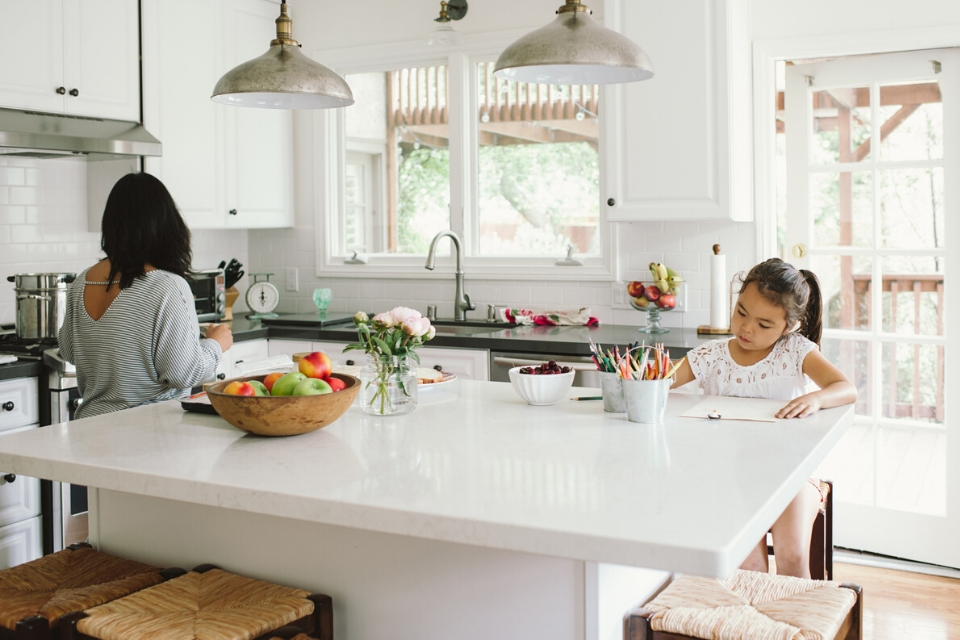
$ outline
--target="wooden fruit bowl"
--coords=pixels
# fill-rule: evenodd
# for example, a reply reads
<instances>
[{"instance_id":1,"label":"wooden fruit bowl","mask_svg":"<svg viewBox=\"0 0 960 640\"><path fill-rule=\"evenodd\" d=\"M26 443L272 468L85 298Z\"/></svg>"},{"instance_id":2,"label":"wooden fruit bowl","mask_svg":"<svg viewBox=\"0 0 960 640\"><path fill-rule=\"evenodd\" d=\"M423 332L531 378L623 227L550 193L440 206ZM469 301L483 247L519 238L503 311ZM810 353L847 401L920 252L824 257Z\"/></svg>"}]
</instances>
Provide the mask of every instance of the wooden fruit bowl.
<instances>
[{"instance_id":1,"label":"wooden fruit bowl","mask_svg":"<svg viewBox=\"0 0 960 640\"><path fill-rule=\"evenodd\" d=\"M333 393L305 396L239 396L222 393L223 388L233 380L247 381L252 380L263 381L266 375L241 377L221 381L206 390L211 403L221 417L233 426L251 433L267 436L285 436L302 434L322 428L336 421L351 406L359 392L360 384L358 378L345 374L335 373L330 375L340 379L347 384L345 389Z\"/></svg>"}]
</instances>

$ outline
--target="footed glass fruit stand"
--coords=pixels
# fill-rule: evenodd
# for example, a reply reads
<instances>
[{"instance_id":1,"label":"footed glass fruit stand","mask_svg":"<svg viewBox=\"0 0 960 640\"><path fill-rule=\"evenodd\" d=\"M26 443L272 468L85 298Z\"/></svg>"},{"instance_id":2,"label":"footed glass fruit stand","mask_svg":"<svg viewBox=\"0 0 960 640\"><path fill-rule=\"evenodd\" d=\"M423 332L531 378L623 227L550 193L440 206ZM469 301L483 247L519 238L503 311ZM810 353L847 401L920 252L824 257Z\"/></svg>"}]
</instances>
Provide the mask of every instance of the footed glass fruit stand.
<instances>
[{"instance_id":1,"label":"footed glass fruit stand","mask_svg":"<svg viewBox=\"0 0 960 640\"><path fill-rule=\"evenodd\" d=\"M632 307L647 314L647 324L639 329L640 332L652 334L668 333L671 329L661 326L661 313L684 311L686 306L685 295L685 283L680 283L671 287L664 293L652 282L641 281L644 287L644 293L639 296L631 298L630 303Z\"/></svg>"}]
</instances>

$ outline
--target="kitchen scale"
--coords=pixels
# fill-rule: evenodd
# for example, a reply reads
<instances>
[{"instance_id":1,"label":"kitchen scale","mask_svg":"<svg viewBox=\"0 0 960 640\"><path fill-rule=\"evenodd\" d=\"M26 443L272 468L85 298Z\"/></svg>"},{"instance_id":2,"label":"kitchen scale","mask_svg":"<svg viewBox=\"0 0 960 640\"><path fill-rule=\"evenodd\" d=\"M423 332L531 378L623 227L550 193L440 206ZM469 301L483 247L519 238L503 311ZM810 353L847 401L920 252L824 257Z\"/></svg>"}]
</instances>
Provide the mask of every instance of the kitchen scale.
<instances>
[{"instance_id":1,"label":"kitchen scale","mask_svg":"<svg viewBox=\"0 0 960 640\"><path fill-rule=\"evenodd\" d=\"M279 291L273 283L269 282L269 278L274 273L257 273L251 274L254 280L246 292L245 299L247 306L253 313L246 315L250 319L267 318L277 318L278 314L273 312L279 304ZM258 280L262 275L265 280Z\"/></svg>"}]
</instances>

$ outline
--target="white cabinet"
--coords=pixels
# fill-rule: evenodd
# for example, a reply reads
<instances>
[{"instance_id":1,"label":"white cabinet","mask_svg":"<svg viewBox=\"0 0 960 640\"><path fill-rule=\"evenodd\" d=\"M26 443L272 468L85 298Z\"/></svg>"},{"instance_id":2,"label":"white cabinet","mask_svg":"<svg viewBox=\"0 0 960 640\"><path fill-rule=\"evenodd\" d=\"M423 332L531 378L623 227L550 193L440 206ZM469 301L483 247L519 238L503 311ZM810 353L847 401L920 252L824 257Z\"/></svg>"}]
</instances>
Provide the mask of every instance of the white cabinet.
<instances>
[{"instance_id":1,"label":"white cabinet","mask_svg":"<svg viewBox=\"0 0 960 640\"><path fill-rule=\"evenodd\" d=\"M36 559L42 556L41 539L41 517L37 516L20 522L0 527L0 569L4 569L19 565Z\"/></svg>"},{"instance_id":2,"label":"white cabinet","mask_svg":"<svg viewBox=\"0 0 960 640\"><path fill-rule=\"evenodd\" d=\"M651 80L603 87L601 109L602 197L608 220L617 221L700 219L752 220L750 119L751 103L749 84L749 39L743 35L744 51L737 37L749 16L739 0L605 0L604 9L605 24L632 39L646 51L656 72Z\"/></svg>"},{"instance_id":3,"label":"white cabinet","mask_svg":"<svg viewBox=\"0 0 960 640\"><path fill-rule=\"evenodd\" d=\"M40 514L40 492L39 479L9 473L0 469L0 526L18 522ZM4 435L17 431L40 428L38 424L33 424L27 427L3 432Z\"/></svg>"},{"instance_id":4,"label":"white cabinet","mask_svg":"<svg viewBox=\"0 0 960 640\"><path fill-rule=\"evenodd\" d=\"M260 339L241 342L235 342L232 347L223 354L217 368L216 378L219 380L241 376L242 372L238 368L239 364L264 360L270 356L267 339Z\"/></svg>"},{"instance_id":5,"label":"white cabinet","mask_svg":"<svg viewBox=\"0 0 960 640\"><path fill-rule=\"evenodd\" d=\"M458 378L477 380L489 380L489 354L488 350L450 348L423 347L417 351L421 361L421 367L432 368L438 368L443 371L456 374Z\"/></svg>"},{"instance_id":6,"label":"white cabinet","mask_svg":"<svg viewBox=\"0 0 960 640\"><path fill-rule=\"evenodd\" d=\"M38 398L39 394L37 378L18 378L0 382L0 434L28 425L39 423Z\"/></svg>"},{"instance_id":7,"label":"white cabinet","mask_svg":"<svg viewBox=\"0 0 960 640\"><path fill-rule=\"evenodd\" d=\"M268 342L268 351L270 357L281 355L293 356L296 353L308 353L314 350L312 341L306 340L270 339Z\"/></svg>"},{"instance_id":8,"label":"white cabinet","mask_svg":"<svg viewBox=\"0 0 960 640\"><path fill-rule=\"evenodd\" d=\"M32 0L28 2L0 2L0 58L5 62L0 67L0 106L78 115L140 121L139 17L137 0Z\"/></svg>"},{"instance_id":9,"label":"white cabinet","mask_svg":"<svg viewBox=\"0 0 960 640\"><path fill-rule=\"evenodd\" d=\"M163 157L145 159L145 170L159 177L168 187L190 228L243 228L284 227L293 225L293 154L292 111L244 108L216 104L209 98L218 79L235 65L265 53L274 34L280 4L274 0L143 0L143 63L144 125L163 142Z\"/></svg>"}]
</instances>

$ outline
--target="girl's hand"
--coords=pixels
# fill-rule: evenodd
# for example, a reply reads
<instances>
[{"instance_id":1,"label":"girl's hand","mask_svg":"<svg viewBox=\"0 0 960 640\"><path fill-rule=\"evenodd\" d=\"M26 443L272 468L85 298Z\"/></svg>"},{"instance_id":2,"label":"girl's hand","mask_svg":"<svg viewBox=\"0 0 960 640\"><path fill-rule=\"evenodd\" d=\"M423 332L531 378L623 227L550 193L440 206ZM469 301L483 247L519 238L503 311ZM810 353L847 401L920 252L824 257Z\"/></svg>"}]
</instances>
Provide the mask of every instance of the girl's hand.
<instances>
[{"instance_id":1,"label":"girl's hand","mask_svg":"<svg viewBox=\"0 0 960 640\"><path fill-rule=\"evenodd\" d=\"M822 402L819 393L813 392L801 396L792 400L774 416L779 419L800 418L808 416L822 408Z\"/></svg>"}]
</instances>

